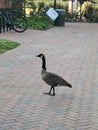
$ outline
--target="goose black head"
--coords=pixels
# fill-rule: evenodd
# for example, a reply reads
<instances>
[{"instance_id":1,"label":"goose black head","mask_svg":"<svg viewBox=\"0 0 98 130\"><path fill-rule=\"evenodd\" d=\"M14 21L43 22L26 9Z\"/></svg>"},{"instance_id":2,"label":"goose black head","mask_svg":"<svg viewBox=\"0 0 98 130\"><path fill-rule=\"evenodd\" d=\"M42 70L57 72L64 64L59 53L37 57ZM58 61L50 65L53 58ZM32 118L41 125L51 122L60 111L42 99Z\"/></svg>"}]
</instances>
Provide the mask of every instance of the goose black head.
<instances>
[{"instance_id":1,"label":"goose black head","mask_svg":"<svg viewBox=\"0 0 98 130\"><path fill-rule=\"evenodd\" d=\"M38 54L38 55L35 56L41 58L42 58L46 55L42 54Z\"/></svg>"},{"instance_id":2,"label":"goose black head","mask_svg":"<svg viewBox=\"0 0 98 130\"><path fill-rule=\"evenodd\" d=\"M45 71L46 69L46 62L45 55L43 54L39 54L35 56L38 57L42 59L42 67Z\"/></svg>"}]
</instances>

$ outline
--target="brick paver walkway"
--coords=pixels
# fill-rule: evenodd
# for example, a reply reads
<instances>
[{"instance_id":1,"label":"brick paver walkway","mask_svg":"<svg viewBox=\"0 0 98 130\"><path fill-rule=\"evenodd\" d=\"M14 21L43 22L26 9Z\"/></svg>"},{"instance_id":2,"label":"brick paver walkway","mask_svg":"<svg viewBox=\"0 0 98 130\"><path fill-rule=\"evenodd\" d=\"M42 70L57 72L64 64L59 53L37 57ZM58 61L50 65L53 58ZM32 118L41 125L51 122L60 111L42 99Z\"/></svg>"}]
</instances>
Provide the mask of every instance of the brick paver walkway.
<instances>
[{"instance_id":1,"label":"brick paver walkway","mask_svg":"<svg viewBox=\"0 0 98 130\"><path fill-rule=\"evenodd\" d=\"M19 34L15 32L11 32L5 33L0 34L0 38L6 38L12 40L21 42L21 46L6 53L0 56L0 130L98 130L98 24L84 23L65 23L65 27L55 27L50 29L46 31L28 30L26 32ZM45 53L47 60L47 69L60 75L67 80L73 85L72 89L66 87L56 88L56 96L52 96L44 95L43 92L47 92L50 88L41 79L40 71L41 69L41 60L34 56L39 53Z\"/></svg>"}]
</instances>

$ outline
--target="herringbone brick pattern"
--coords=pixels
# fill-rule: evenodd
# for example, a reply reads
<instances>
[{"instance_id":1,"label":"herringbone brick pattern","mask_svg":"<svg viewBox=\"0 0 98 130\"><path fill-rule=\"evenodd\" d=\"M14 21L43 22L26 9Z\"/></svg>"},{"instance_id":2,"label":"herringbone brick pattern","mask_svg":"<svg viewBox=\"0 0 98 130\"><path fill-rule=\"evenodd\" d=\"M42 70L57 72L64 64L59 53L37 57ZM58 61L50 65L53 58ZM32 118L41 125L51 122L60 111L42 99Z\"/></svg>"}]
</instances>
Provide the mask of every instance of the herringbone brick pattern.
<instances>
[{"instance_id":1,"label":"herringbone brick pattern","mask_svg":"<svg viewBox=\"0 0 98 130\"><path fill-rule=\"evenodd\" d=\"M13 32L6 33L0 34L0 38L5 38L16 41L18 41L22 44L19 47L4 54L0 56L0 130L98 130L98 24L84 23L65 23L65 27L55 27L45 31L28 30L24 33L20 34ZM56 96L52 96L44 95L43 92L49 91L49 86L42 81L40 73L41 67L41 60L34 56L39 53L45 53L47 60L47 70L54 72L60 75L67 80L73 85L72 89L66 87L62 87L56 88Z\"/></svg>"}]
</instances>

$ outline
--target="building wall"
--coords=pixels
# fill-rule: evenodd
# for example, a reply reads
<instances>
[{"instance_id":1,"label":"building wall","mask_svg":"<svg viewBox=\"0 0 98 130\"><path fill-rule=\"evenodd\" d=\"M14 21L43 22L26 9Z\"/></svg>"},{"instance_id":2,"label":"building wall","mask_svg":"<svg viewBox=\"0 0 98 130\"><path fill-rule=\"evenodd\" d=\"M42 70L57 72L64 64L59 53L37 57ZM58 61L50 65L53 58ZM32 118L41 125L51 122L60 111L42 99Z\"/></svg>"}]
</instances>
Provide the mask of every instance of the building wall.
<instances>
[{"instance_id":1,"label":"building wall","mask_svg":"<svg viewBox=\"0 0 98 130\"><path fill-rule=\"evenodd\" d=\"M12 1L10 0L0 0L0 8L10 8L12 5Z\"/></svg>"},{"instance_id":2,"label":"building wall","mask_svg":"<svg viewBox=\"0 0 98 130\"><path fill-rule=\"evenodd\" d=\"M5 5L4 0L0 0L0 8L5 7Z\"/></svg>"},{"instance_id":3,"label":"building wall","mask_svg":"<svg viewBox=\"0 0 98 130\"><path fill-rule=\"evenodd\" d=\"M18 9L22 8L22 1L18 0L12 1L14 0L0 0L0 8L13 8Z\"/></svg>"}]
</instances>

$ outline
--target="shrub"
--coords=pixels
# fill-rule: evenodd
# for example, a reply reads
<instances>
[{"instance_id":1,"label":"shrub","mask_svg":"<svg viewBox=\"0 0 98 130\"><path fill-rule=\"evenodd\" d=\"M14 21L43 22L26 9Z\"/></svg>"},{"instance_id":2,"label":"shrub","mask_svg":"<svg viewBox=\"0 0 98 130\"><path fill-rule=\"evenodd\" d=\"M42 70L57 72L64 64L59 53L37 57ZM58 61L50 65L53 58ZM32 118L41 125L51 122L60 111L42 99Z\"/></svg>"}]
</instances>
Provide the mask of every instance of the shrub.
<instances>
[{"instance_id":1,"label":"shrub","mask_svg":"<svg viewBox=\"0 0 98 130\"><path fill-rule=\"evenodd\" d=\"M28 17L27 19L29 28L37 29L41 30L45 30L51 27L51 25L52 27L54 23L53 22L49 17L45 15L46 16L36 16Z\"/></svg>"},{"instance_id":2,"label":"shrub","mask_svg":"<svg viewBox=\"0 0 98 130\"><path fill-rule=\"evenodd\" d=\"M98 18L97 9L96 9L91 5L93 4L90 4L86 3L85 6L85 10L84 8L83 14L86 19L87 22L98 22Z\"/></svg>"}]
</instances>

